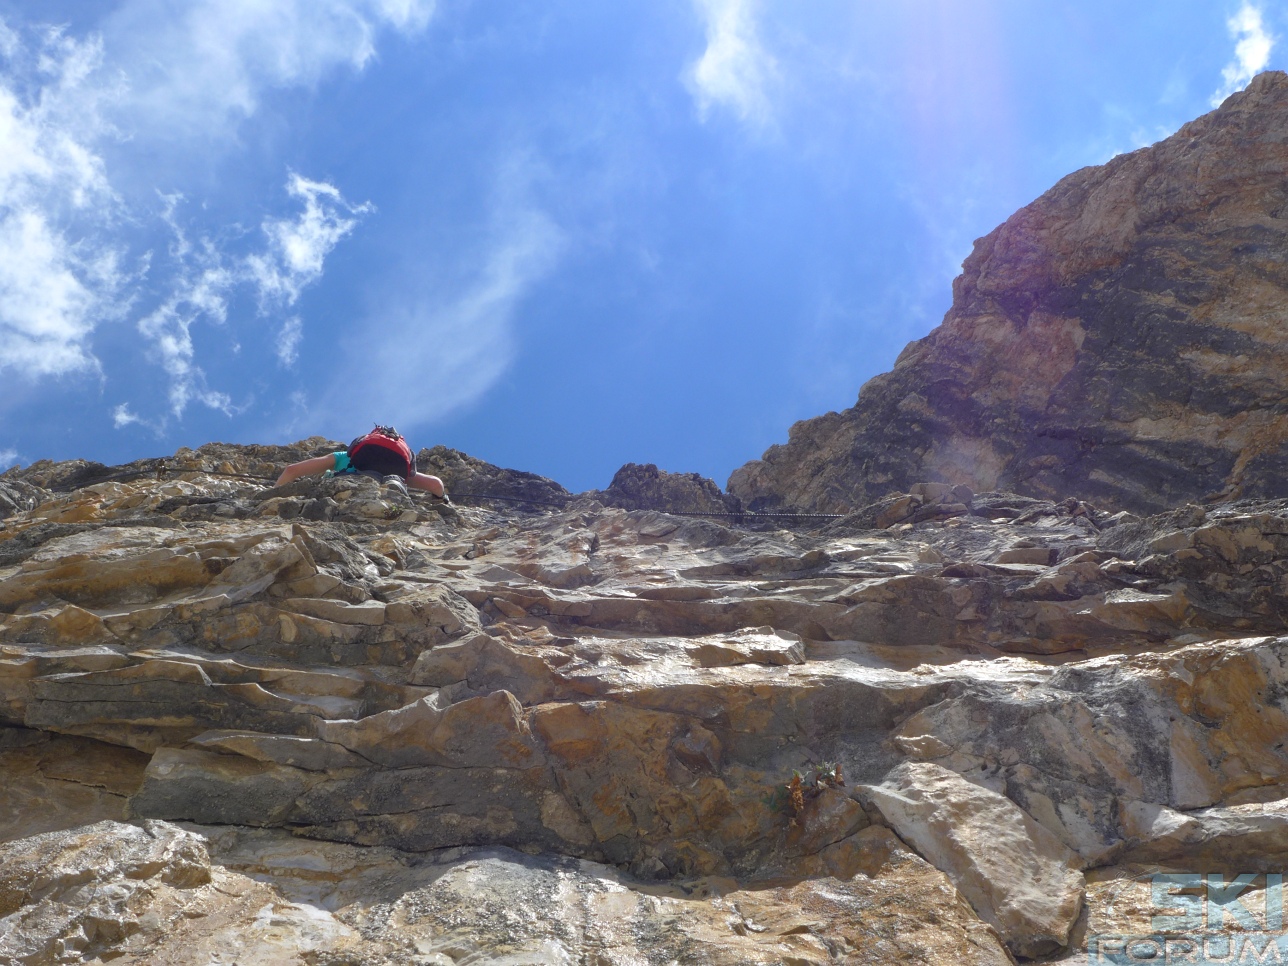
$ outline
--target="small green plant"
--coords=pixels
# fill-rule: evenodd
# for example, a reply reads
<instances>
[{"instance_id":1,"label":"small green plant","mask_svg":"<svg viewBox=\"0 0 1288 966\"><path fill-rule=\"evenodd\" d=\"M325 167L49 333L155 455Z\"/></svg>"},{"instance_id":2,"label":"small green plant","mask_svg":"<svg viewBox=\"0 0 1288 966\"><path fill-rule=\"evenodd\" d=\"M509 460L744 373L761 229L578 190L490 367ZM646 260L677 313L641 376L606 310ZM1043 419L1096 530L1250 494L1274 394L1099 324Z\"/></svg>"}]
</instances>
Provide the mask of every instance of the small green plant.
<instances>
[{"instance_id":1,"label":"small green plant","mask_svg":"<svg viewBox=\"0 0 1288 966\"><path fill-rule=\"evenodd\" d=\"M814 783L821 787L843 787L845 783L842 773L842 769L840 763L823 763L814 777Z\"/></svg>"}]
</instances>

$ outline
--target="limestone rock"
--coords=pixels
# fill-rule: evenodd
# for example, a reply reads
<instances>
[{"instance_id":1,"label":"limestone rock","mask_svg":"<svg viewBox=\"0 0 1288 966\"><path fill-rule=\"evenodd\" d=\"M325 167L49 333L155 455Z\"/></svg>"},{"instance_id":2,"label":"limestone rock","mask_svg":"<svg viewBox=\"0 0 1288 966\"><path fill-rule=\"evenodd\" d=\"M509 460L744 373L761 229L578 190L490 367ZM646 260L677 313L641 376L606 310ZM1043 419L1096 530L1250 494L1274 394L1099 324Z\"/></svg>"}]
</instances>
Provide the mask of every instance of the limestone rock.
<instances>
[{"instance_id":1,"label":"limestone rock","mask_svg":"<svg viewBox=\"0 0 1288 966\"><path fill-rule=\"evenodd\" d=\"M656 510L695 513L738 513L742 508L740 501L723 493L713 481L694 473L675 473L659 470L656 465L627 463L617 471L607 489L590 491L580 495L581 498L594 500L606 505L631 510Z\"/></svg>"},{"instance_id":2,"label":"limestone rock","mask_svg":"<svg viewBox=\"0 0 1288 966\"><path fill-rule=\"evenodd\" d=\"M110 951L143 928L156 932L158 923L147 921L159 891L184 893L211 881L211 869L205 843L196 835L163 822L150 822L140 826L106 822L69 832L52 832L0 845L0 961L33 964L85 960Z\"/></svg>"},{"instance_id":3,"label":"limestone rock","mask_svg":"<svg viewBox=\"0 0 1288 966\"><path fill-rule=\"evenodd\" d=\"M385 619L407 639L423 646L432 646L477 633L480 629L480 616L475 607L448 586L419 587L399 597L383 607Z\"/></svg>"},{"instance_id":4,"label":"limestone rock","mask_svg":"<svg viewBox=\"0 0 1288 966\"><path fill-rule=\"evenodd\" d=\"M271 485L284 463L340 448L320 436L278 448L216 444L120 466L42 461L0 478L0 953L22 963L417 962L1005 963L1011 954L1084 960L1097 930L1148 928L1148 862L1184 870L1237 862L1268 893L1288 853L1288 502L1274 488L1282 474L1282 221L1288 77L1271 74L1157 146L1072 175L976 245L943 326L862 391L857 408L797 425L790 443L736 473L730 490L755 508L791 505L848 512L830 526L756 530L709 480L629 465L596 500L438 446L420 456L452 488L551 504L442 506L359 477Z\"/></svg>"},{"instance_id":5,"label":"limestone rock","mask_svg":"<svg viewBox=\"0 0 1288 966\"><path fill-rule=\"evenodd\" d=\"M692 651L697 662L701 667L724 667L747 664L780 665L796 665L805 663L804 647L798 635L787 632L779 632L768 626L763 628L749 629L735 636L700 644Z\"/></svg>"},{"instance_id":6,"label":"limestone rock","mask_svg":"<svg viewBox=\"0 0 1288 966\"><path fill-rule=\"evenodd\" d=\"M788 440L732 474L727 489L753 510L788 505L831 512L857 509L922 479L966 484L978 491L1005 489L1048 499L1074 497L1115 509L1155 512L1185 501L1280 495L1286 467L1288 428L1283 402L1288 356L1277 320L1288 297L1288 276L1274 255L1286 242L1283 189L1288 163L1281 146L1288 126L1288 75L1268 71L1206 115L1157 144L1073 173L978 242L954 284L953 303L940 328L904 349L893 370L866 383L854 408L795 424Z\"/></svg>"},{"instance_id":7,"label":"limestone rock","mask_svg":"<svg viewBox=\"0 0 1288 966\"><path fill-rule=\"evenodd\" d=\"M449 495L458 495L467 500L469 496L479 494L519 501L536 501L536 505L546 504L563 505L573 497L566 489L554 481L525 471L505 469L470 456L460 451L440 445L417 452L417 464L420 471L442 478Z\"/></svg>"},{"instance_id":8,"label":"limestone rock","mask_svg":"<svg viewBox=\"0 0 1288 966\"><path fill-rule=\"evenodd\" d=\"M945 871L984 920L997 928L1004 941L1016 954L1032 958L1064 947L1082 906L1084 882L1071 854L1054 836L1006 798L971 783L955 773L931 764L909 764L898 767L884 784L868 789L871 800L898 834L931 863Z\"/></svg>"},{"instance_id":9,"label":"limestone rock","mask_svg":"<svg viewBox=\"0 0 1288 966\"><path fill-rule=\"evenodd\" d=\"M960 484L953 486L940 483L919 483L912 486L907 494L892 495L846 515L844 519L828 526L829 532L845 533L870 529L886 529L901 524L941 520L970 513L974 495L968 486Z\"/></svg>"},{"instance_id":10,"label":"limestone rock","mask_svg":"<svg viewBox=\"0 0 1288 966\"><path fill-rule=\"evenodd\" d=\"M140 789L149 757L131 749L83 738L57 735L26 729L0 728L0 772L4 777L4 793L0 798L0 843L108 820L124 821L129 814L128 799Z\"/></svg>"},{"instance_id":11,"label":"limestone rock","mask_svg":"<svg viewBox=\"0 0 1288 966\"><path fill-rule=\"evenodd\" d=\"M1066 923L1086 869L1090 921L1103 921L1104 876L1138 876L1126 862L1279 861L1288 766L1288 628L1281 602L1288 573L1288 500L1182 506L1153 516L1109 515L1081 501L964 490L921 480L902 494L916 509L884 529L856 519L796 532L586 502L548 511L471 508L375 521L349 508L379 497L377 481L330 481L294 494L197 468L107 480L53 494L0 526L0 842L74 830L97 821L177 821L222 827L207 886L148 885L101 953L127 962L208 962L212 942L270 961L501 955L495 917L461 912L490 888L516 899L508 927L530 959L636 956L624 925L607 944L581 925L582 902L599 923L646 923L679 961L1006 961L1004 937L1018 953L1084 942ZM939 801L971 834L947 849L877 795ZM254 513L274 500L329 499L326 515ZM1049 870L1056 855L1045 927L1027 899ZM1028 864L1009 858L982 826L1028 843ZM403 920L378 913L440 880L452 890L408 899ZM521 900L586 873L566 899ZM475 862L469 850L506 848L533 856ZM252 460L225 446L216 465L245 468ZM334 913L310 920L309 903L324 894ZM80 470L49 465L40 474L67 481ZM36 898L13 915L47 919ZM192 511L227 504L233 515Z\"/></svg>"},{"instance_id":12,"label":"limestone rock","mask_svg":"<svg viewBox=\"0 0 1288 966\"><path fill-rule=\"evenodd\" d=\"M728 879L689 880L670 887L645 886L607 865L555 856L533 856L503 848L470 849L427 855L306 841L272 830L190 826L181 830L160 821L140 827L111 823L9 843L0 854L17 860L0 871L1 920L0 947L9 961L30 964L75 961L98 956L118 963L184 966L234 960L240 963L491 962L701 962L721 965L846 962L863 965L915 960L995 966L1011 962L992 930L978 920L943 876L901 845L886 829L872 828L837 845L835 872L764 888L746 888Z\"/></svg>"},{"instance_id":13,"label":"limestone rock","mask_svg":"<svg viewBox=\"0 0 1288 966\"><path fill-rule=\"evenodd\" d=\"M1160 805L1141 802L1130 803L1124 810L1124 826L1132 845L1119 856L1122 861L1159 864L1175 861L1225 866L1238 865L1245 872L1279 872L1288 856L1288 802L1281 798L1269 802L1254 802L1182 812Z\"/></svg>"},{"instance_id":14,"label":"limestone rock","mask_svg":"<svg viewBox=\"0 0 1288 966\"><path fill-rule=\"evenodd\" d=\"M49 496L48 491L19 479L6 479L4 475L0 475L0 519L13 515L21 511L32 509L41 503Z\"/></svg>"}]
</instances>

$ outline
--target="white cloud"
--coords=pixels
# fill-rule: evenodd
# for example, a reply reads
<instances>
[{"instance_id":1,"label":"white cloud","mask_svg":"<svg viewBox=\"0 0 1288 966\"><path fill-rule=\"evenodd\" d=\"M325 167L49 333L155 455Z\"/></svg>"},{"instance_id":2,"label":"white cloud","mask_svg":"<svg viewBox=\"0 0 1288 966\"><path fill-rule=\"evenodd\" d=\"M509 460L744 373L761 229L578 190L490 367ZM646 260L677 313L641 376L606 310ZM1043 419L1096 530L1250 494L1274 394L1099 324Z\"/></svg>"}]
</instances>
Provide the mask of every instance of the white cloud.
<instances>
[{"instance_id":1,"label":"white cloud","mask_svg":"<svg viewBox=\"0 0 1288 966\"><path fill-rule=\"evenodd\" d=\"M308 180L292 172L287 185L288 194L304 202L304 209L296 219L269 219L262 227L269 240L268 252L248 258L247 265L257 284L263 301L293 304L304 287L321 276L325 258L338 242L356 226L358 219L341 214L364 215L372 210L371 204L349 205L333 185Z\"/></svg>"},{"instance_id":2,"label":"white cloud","mask_svg":"<svg viewBox=\"0 0 1288 966\"><path fill-rule=\"evenodd\" d=\"M57 375L93 367L94 360L85 343L93 328L94 296L76 274L73 254L66 239L48 224L40 212L29 209L10 212L0 218L0 369L8 368L28 377Z\"/></svg>"},{"instance_id":3,"label":"white cloud","mask_svg":"<svg viewBox=\"0 0 1288 966\"><path fill-rule=\"evenodd\" d=\"M6 469L14 465L18 462L18 452L14 449L0 449L0 470ZM4 36L0 33L0 42ZM4 26L1 21L0 26Z\"/></svg>"},{"instance_id":4,"label":"white cloud","mask_svg":"<svg viewBox=\"0 0 1288 966\"><path fill-rule=\"evenodd\" d=\"M1253 77L1267 66L1275 40L1266 30L1263 23L1261 10L1255 5L1245 2L1236 14L1227 21L1227 27L1232 38L1236 41L1234 60L1222 70L1223 85L1211 98L1212 105L1217 106L1229 95L1244 88Z\"/></svg>"},{"instance_id":5,"label":"white cloud","mask_svg":"<svg viewBox=\"0 0 1288 966\"><path fill-rule=\"evenodd\" d=\"M227 321L229 297L241 286L250 286L258 292L262 314L278 306L292 306L304 287L321 277L328 252L357 224L357 217L345 217L341 212L360 215L372 210L368 204L350 205L335 186L290 174L286 187L288 194L304 204L297 218L267 219L262 226L266 239L266 250L239 257L229 256L207 237L193 245L178 217L179 196L162 196L166 206L163 216L175 237L169 252L179 266L167 298L138 322L137 329L151 345L151 354L170 377L169 403L171 413L178 418L193 401L229 414L236 410L230 395L207 387L205 374L197 362L191 328L201 321L219 326ZM303 323L297 316L287 319L276 338L275 352L284 366L293 366L303 334Z\"/></svg>"},{"instance_id":6,"label":"white cloud","mask_svg":"<svg viewBox=\"0 0 1288 966\"><path fill-rule=\"evenodd\" d=\"M409 35L425 28L434 13L435 0L186 0L130 0L107 22L106 33L125 56L124 63L148 65L131 73L131 122L143 128L190 135L226 135L229 126L255 113L267 90L314 85L337 67L362 70L376 55L375 39L386 27Z\"/></svg>"},{"instance_id":7,"label":"white cloud","mask_svg":"<svg viewBox=\"0 0 1288 966\"><path fill-rule=\"evenodd\" d=\"M352 420L354 400L360 398L365 411L401 426L427 423L477 398L498 380L513 360L512 318L523 299L557 262L565 244L564 234L549 217L533 206L506 204L495 212L496 229L486 250L476 260L483 268L455 292L440 292L377 308L376 318L359 327L361 339L374 329L382 333L378 344L361 346L366 363L351 373L329 398L321 398L311 414L316 419Z\"/></svg>"},{"instance_id":8,"label":"white cloud","mask_svg":"<svg viewBox=\"0 0 1288 966\"><path fill-rule=\"evenodd\" d=\"M276 345L276 353L281 364L287 368L293 367L298 359L298 350L303 337L303 327L301 319L297 316L293 316L285 321L278 334Z\"/></svg>"},{"instance_id":9,"label":"white cloud","mask_svg":"<svg viewBox=\"0 0 1288 966\"><path fill-rule=\"evenodd\" d=\"M12 57L19 51L21 43L18 34L0 17L0 56L8 58Z\"/></svg>"},{"instance_id":10,"label":"white cloud","mask_svg":"<svg viewBox=\"0 0 1288 966\"><path fill-rule=\"evenodd\" d=\"M707 46L703 54L686 72L685 80L698 105L700 115L705 119L716 106L728 109L744 121L763 126L771 120L772 108L768 90L777 73L776 62L759 42L753 12L753 0L694 0L697 11L705 23Z\"/></svg>"},{"instance_id":11,"label":"white cloud","mask_svg":"<svg viewBox=\"0 0 1288 966\"><path fill-rule=\"evenodd\" d=\"M138 256L138 238L159 226L156 214L127 206L112 184L147 176L148 144L171 149L187 134L235 147L234 126L257 110L267 90L313 86L337 69L363 70L372 60L380 33L424 30L434 11L434 0L193 0L179 5L165 0L126 0L103 24L103 35L77 40L62 29L41 30L0 20L0 374L37 379L99 370L91 341L99 324L133 312L154 356L171 376L170 410L179 414L191 400L228 411L229 396L205 387L189 330L196 320L222 321L230 288L244 283L256 286L262 311L288 306L321 274L325 257L370 208L346 206L336 187L292 174L287 191L304 206L299 217L265 219L266 249L255 256L235 258L219 252L207 237L197 248L179 228L175 213L183 194L162 192L159 221L173 229L173 275L157 265L152 252ZM145 163L108 172L103 149L107 142L132 145L128 155ZM123 268L132 243L136 245L129 272Z\"/></svg>"},{"instance_id":12,"label":"white cloud","mask_svg":"<svg viewBox=\"0 0 1288 966\"><path fill-rule=\"evenodd\" d=\"M204 253L207 265L178 280L171 295L159 306L138 322L137 329L152 345L151 353L170 378L169 400L171 412L176 416L181 416L189 403L196 401L216 410L232 413L232 400L227 394L211 390L206 385L204 373L196 363L191 328L203 317L218 324L226 321L226 295L235 282L235 276L221 265L217 252L207 248Z\"/></svg>"},{"instance_id":13,"label":"white cloud","mask_svg":"<svg viewBox=\"0 0 1288 966\"><path fill-rule=\"evenodd\" d=\"M97 366L87 341L97 323L113 313L112 297L122 280L117 269L118 253L95 233L115 211L116 201L104 174L102 161L85 142L81 132L94 136L94 125L82 123L82 105L105 95L88 81L102 54L96 42L76 43L55 32L45 34L28 59L29 75L0 74L0 368L28 378L63 375ZM10 58L21 53L15 33L1 23L0 43Z\"/></svg>"},{"instance_id":14,"label":"white cloud","mask_svg":"<svg viewBox=\"0 0 1288 966\"><path fill-rule=\"evenodd\" d=\"M113 421L115 428L119 429L131 424L140 423L144 421L138 415L131 411L128 404L123 403L113 408Z\"/></svg>"}]
</instances>

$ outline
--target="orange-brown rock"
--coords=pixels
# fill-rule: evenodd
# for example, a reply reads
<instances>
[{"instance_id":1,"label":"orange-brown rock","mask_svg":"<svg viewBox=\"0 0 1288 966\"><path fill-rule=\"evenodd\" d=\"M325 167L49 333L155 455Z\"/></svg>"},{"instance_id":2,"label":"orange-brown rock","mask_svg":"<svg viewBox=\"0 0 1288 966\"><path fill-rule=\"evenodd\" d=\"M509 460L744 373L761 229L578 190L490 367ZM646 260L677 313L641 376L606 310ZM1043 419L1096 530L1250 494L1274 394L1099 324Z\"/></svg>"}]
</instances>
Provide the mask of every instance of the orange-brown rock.
<instances>
[{"instance_id":1,"label":"orange-brown rock","mask_svg":"<svg viewBox=\"0 0 1288 966\"><path fill-rule=\"evenodd\" d=\"M937 330L903 350L893 369L864 385L853 408L795 424L788 440L733 473L727 489L752 509L783 506L848 513L924 479L966 484L977 491L1006 490L1047 498L1078 497L1106 507L1152 513L1188 500L1282 496L1288 471L1288 354L1281 322L1288 300L1288 271L1279 255L1288 243L1288 75L1269 71L1215 110L1154 145L1075 172L976 243L954 285L952 306Z\"/></svg>"},{"instance_id":2,"label":"orange-brown rock","mask_svg":"<svg viewBox=\"0 0 1288 966\"><path fill-rule=\"evenodd\" d=\"M35 473L56 488L0 524L0 955L30 965L80 959L179 964L235 956L239 962L527 961L775 963L1006 962L1013 955L1086 955L1100 940L1089 928L1136 928L1151 916L1104 905L1157 870L1254 876L1267 894L1288 854L1288 503L1249 500L1180 507L1146 518L1060 501L927 482L820 528L775 531L742 517L707 519L584 502L533 511L458 508L384 491L375 480L303 480L278 489L245 477L263 456L223 446L217 466L121 477L74 487L77 468L44 464Z\"/></svg>"}]
</instances>

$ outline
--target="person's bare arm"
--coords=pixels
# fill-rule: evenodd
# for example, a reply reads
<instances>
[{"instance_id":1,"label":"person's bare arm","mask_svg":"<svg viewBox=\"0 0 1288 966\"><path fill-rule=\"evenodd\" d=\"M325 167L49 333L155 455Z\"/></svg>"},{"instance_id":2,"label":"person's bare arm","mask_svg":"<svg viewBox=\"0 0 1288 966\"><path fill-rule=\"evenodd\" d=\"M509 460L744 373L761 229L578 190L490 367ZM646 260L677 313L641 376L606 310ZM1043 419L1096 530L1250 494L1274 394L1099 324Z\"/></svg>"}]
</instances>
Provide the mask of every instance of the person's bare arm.
<instances>
[{"instance_id":1,"label":"person's bare arm","mask_svg":"<svg viewBox=\"0 0 1288 966\"><path fill-rule=\"evenodd\" d=\"M409 478L409 484L415 488L427 491L440 498L446 498L444 483L437 477L417 472Z\"/></svg>"},{"instance_id":2,"label":"person's bare arm","mask_svg":"<svg viewBox=\"0 0 1288 966\"><path fill-rule=\"evenodd\" d=\"M304 460L287 466L277 480L274 486L280 486L294 481L304 476L321 473L335 468L335 457L332 453L327 455Z\"/></svg>"}]
</instances>

